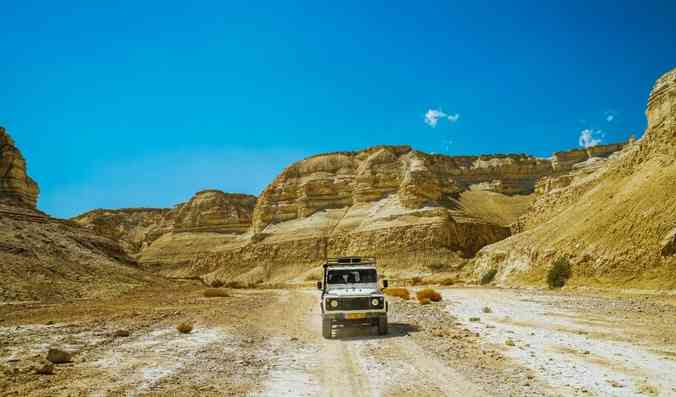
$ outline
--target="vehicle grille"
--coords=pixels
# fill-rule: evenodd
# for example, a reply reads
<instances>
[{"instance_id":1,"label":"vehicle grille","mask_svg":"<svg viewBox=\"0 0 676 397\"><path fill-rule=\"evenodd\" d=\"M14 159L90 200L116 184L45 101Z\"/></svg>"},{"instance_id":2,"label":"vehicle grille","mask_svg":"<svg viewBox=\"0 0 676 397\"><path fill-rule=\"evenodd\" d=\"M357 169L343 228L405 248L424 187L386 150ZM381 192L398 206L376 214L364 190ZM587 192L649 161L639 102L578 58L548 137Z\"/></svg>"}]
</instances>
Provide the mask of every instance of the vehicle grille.
<instances>
[{"instance_id":1,"label":"vehicle grille","mask_svg":"<svg viewBox=\"0 0 676 397\"><path fill-rule=\"evenodd\" d=\"M371 301L374 297L358 297L356 298L337 298L339 303L338 307L334 308L327 306L328 310L340 311L357 310L362 310L383 309L383 302L381 299L381 304L377 306L372 306Z\"/></svg>"}]
</instances>

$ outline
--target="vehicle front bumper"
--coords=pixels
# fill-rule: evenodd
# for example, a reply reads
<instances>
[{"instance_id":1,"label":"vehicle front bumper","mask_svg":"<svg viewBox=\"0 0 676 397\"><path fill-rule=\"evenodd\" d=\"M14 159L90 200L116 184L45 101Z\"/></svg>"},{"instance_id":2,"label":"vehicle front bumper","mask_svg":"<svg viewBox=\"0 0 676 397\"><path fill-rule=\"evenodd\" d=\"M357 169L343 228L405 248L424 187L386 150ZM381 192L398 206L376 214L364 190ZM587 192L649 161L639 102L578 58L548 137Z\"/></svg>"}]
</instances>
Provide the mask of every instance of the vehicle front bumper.
<instances>
[{"instance_id":1,"label":"vehicle front bumper","mask_svg":"<svg viewBox=\"0 0 676 397\"><path fill-rule=\"evenodd\" d=\"M347 322L352 321L357 321L371 320L387 316L387 311L380 311L364 312L356 311L354 312L338 312L340 313L324 312L321 316L326 319L330 319L336 321L343 321Z\"/></svg>"}]
</instances>

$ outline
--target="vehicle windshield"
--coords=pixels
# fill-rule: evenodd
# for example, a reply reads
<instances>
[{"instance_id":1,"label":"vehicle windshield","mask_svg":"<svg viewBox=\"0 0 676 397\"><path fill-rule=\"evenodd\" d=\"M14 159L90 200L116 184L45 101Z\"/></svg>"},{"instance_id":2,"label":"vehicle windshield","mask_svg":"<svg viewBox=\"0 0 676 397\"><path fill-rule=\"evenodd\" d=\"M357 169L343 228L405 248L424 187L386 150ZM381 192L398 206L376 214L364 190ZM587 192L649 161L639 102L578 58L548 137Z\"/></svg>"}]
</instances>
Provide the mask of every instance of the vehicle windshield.
<instances>
[{"instance_id":1,"label":"vehicle windshield","mask_svg":"<svg viewBox=\"0 0 676 397\"><path fill-rule=\"evenodd\" d=\"M344 269L342 270L332 270L328 272L327 279L327 284L333 284L331 285L340 284L367 283L377 283L377 273L375 269Z\"/></svg>"}]
</instances>

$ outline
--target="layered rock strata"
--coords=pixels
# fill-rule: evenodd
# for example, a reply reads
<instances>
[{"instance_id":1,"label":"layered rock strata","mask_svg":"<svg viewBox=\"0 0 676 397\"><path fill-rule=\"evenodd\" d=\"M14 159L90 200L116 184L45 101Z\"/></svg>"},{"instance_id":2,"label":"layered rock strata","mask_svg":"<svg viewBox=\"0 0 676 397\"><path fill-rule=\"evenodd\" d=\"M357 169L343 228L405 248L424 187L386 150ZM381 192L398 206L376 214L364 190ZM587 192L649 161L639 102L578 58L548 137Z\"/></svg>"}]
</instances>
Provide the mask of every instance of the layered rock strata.
<instances>
[{"instance_id":1,"label":"layered rock strata","mask_svg":"<svg viewBox=\"0 0 676 397\"><path fill-rule=\"evenodd\" d=\"M646 112L648 126L642 138L630 144L607 160L572 169L570 173L555 178L543 179L536 188L538 196L527 213L519 222L519 233L503 241L485 247L478 254L471 267L474 277L478 278L492 269L498 270L496 281L502 284L544 284L544 278L553 261L561 257L567 257L572 265L572 278L569 285L596 285L618 288L676 288L676 261L673 236L676 229L676 129L676 68L658 79L651 91Z\"/></svg>"},{"instance_id":2,"label":"layered rock strata","mask_svg":"<svg viewBox=\"0 0 676 397\"><path fill-rule=\"evenodd\" d=\"M2 126L0 128L0 202L7 204L28 208L35 208L37 202L39 191L38 185L33 179L28 176L26 166L26 161L12 139Z\"/></svg>"}]
</instances>

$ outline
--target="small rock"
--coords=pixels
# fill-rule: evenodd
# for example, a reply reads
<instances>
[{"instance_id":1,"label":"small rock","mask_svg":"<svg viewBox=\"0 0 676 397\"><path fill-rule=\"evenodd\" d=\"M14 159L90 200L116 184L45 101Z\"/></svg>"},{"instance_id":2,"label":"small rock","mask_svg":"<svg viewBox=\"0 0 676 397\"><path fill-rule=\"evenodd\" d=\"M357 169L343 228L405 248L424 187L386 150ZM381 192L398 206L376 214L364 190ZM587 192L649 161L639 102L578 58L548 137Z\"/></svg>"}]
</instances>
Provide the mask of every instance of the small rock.
<instances>
[{"instance_id":1,"label":"small rock","mask_svg":"<svg viewBox=\"0 0 676 397\"><path fill-rule=\"evenodd\" d=\"M48 351L47 358L49 361L56 364L67 363L71 361L71 356L68 352L58 349L53 348Z\"/></svg>"},{"instance_id":2,"label":"small rock","mask_svg":"<svg viewBox=\"0 0 676 397\"><path fill-rule=\"evenodd\" d=\"M511 347L515 346L515 342L510 338L506 340L505 343L508 346L513 346Z\"/></svg>"}]
</instances>

